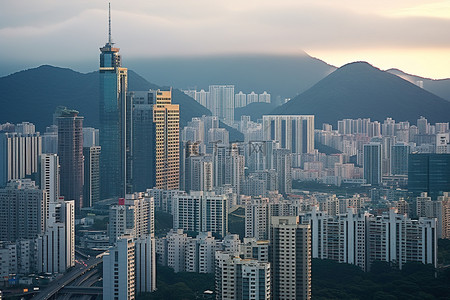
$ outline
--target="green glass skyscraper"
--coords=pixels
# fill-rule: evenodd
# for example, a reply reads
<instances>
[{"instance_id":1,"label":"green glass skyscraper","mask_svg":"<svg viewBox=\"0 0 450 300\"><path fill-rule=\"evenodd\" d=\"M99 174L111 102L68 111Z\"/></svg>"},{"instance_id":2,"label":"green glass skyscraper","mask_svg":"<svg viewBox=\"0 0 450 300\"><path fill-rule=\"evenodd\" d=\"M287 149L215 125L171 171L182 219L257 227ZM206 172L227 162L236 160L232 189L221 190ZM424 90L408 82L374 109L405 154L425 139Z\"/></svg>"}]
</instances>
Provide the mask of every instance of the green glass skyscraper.
<instances>
[{"instance_id":1,"label":"green glass skyscraper","mask_svg":"<svg viewBox=\"0 0 450 300\"><path fill-rule=\"evenodd\" d=\"M102 148L100 159L100 172L101 194L102 199L113 197L124 197L126 186L126 167L127 147L127 133L127 111L129 111L126 94L127 90L127 68L121 67L121 57L119 53L119 48L114 48L111 38L111 27L110 8L109 10L109 38L104 47L100 48L100 103L100 144Z\"/></svg>"}]
</instances>

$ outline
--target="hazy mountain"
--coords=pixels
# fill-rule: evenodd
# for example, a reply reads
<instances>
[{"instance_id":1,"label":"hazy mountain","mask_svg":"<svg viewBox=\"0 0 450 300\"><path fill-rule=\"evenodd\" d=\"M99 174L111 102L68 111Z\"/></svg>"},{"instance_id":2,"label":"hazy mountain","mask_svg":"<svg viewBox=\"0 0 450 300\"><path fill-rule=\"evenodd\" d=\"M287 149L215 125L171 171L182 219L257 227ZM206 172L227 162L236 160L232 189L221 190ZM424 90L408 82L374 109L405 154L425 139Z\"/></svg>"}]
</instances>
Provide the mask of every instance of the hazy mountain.
<instances>
[{"instance_id":1,"label":"hazy mountain","mask_svg":"<svg viewBox=\"0 0 450 300\"><path fill-rule=\"evenodd\" d=\"M398 121L409 121L413 123L421 116L425 116L431 122L449 122L450 102L443 99L397 76L378 69L365 62L356 62L345 65L326 77L308 90L285 104L275 109L271 114L312 114L316 116L315 120L316 128L320 128L322 123L329 123L336 125L338 120L346 118L369 118L382 121L387 117L391 117Z\"/></svg>"},{"instance_id":2,"label":"hazy mountain","mask_svg":"<svg viewBox=\"0 0 450 300\"><path fill-rule=\"evenodd\" d=\"M35 123L40 130L51 124L53 112L58 105L66 106L80 111L80 115L84 116L86 125L98 127L99 91L99 77L98 72L84 74L68 69L45 65L37 68L22 71L0 78L0 104L2 108L0 112L0 122L8 121L14 123L28 121ZM173 102L181 105L181 117L183 125L194 116L209 115L209 111L194 100L178 90L173 89ZM129 90L146 90L159 88L157 85L150 83L134 72L129 69Z\"/></svg>"},{"instance_id":3,"label":"hazy mountain","mask_svg":"<svg viewBox=\"0 0 450 300\"><path fill-rule=\"evenodd\" d=\"M223 56L178 57L131 60L127 60L123 63L152 82L162 85L170 85L185 89L189 88L206 89L213 84L234 84L237 93L241 90L245 93L255 92L260 93L266 91L272 94L272 102L276 100L277 96L286 97L293 97L309 88L335 70L336 68L303 52L295 56L277 55L245 55Z\"/></svg>"},{"instance_id":4,"label":"hazy mountain","mask_svg":"<svg viewBox=\"0 0 450 300\"><path fill-rule=\"evenodd\" d=\"M397 69L390 69L386 72L396 75L417 85L422 84L424 89L446 100L450 101L450 79L439 79L437 80L418 76L409 74Z\"/></svg>"}]
</instances>

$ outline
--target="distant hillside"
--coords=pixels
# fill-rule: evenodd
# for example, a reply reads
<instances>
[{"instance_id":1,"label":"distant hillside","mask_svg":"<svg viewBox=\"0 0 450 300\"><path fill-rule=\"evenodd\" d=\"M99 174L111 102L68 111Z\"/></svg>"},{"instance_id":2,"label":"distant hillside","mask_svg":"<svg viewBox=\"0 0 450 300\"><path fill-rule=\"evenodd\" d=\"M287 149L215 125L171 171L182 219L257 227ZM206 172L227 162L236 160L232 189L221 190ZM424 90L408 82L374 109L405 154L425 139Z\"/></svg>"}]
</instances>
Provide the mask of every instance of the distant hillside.
<instances>
[{"instance_id":1,"label":"distant hillside","mask_svg":"<svg viewBox=\"0 0 450 300\"><path fill-rule=\"evenodd\" d=\"M289 56L283 55L234 55L190 57L146 58L137 60L127 59L127 66L140 74L152 82L163 85L170 85L185 89L190 88L207 89L210 84L233 84L237 93L241 90L245 93L255 92L260 93L266 91L272 94L272 101L275 102L278 96L291 98L306 90L335 70L336 68L301 51L296 55Z\"/></svg>"},{"instance_id":2,"label":"distant hillside","mask_svg":"<svg viewBox=\"0 0 450 300\"><path fill-rule=\"evenodd\" d=\"M450 101L450 79L439 79L437 80L418 76L409 74L397 69L390 69L386 72L396 75L417 85L421 81L424 89L446 100Z\"/></svg>"},{"instance_id":3,"label":"distant hillside","mask_svg":"<svg viewBox=\"0 0 450 300\"><path fill-rule=\"evenodd\" d=\"M277 105L270 103L252 103L244 107L238 108L235 109L235 120L240 120L242 115L250 116L251 120L256 122L258 119L262 119L263 114L269 114Z\"/></svg>"},{"instance_id":4,"label":"distant hillside","mask_svg":"<svg viewBox=\"0 0 450 300\"><path fill-rule=\"evenodd\" d=\"M99 76L97 71L85 74L68 69L45 65L37 68L21 71L5 77L0 78L0 104L2 108L0 112L0 122L8 121L14 123L28 121L35 123L40 130L51 124L53 112L58 105L66 106L80 111L80 115L85 116L85 124L98 128L99 90ZM173 89L173 102L181 105L181 122L184 124L194 116L210 115L209 111L179 90ZM139 90L158 89L157 85L150 83L130 69L128 72L129 80L128 90Z\"/></svg>"},{"instance_id":5,"label":"distant hillside","mask_svg":"<svg viewBox=\"0 0 450 300\"><path fill-rule=\"evenodd\" d=\"M415 85L392 74L380 70L364 62L354 62L346 65L335 71L308 90L285 104L275 109L271 114L315 114L315 127L320 128L322 123L329 123L336 125L338 120L346 118L369 118L382 121L387 117L391 117L398 121L408 121L415 123L418 118L423 115L431 122L449 122L450 102L443 99Z\"/></svg>"}]
</instances>

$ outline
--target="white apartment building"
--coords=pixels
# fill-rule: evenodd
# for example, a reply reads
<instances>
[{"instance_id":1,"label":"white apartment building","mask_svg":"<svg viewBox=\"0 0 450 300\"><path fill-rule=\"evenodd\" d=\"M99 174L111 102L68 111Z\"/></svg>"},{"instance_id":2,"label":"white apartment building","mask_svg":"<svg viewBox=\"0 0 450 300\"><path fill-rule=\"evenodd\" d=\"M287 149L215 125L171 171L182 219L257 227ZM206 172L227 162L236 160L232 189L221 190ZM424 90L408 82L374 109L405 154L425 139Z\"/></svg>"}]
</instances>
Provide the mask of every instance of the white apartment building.
<instances>
[{"instance_id":1,"label":"white apartment building","mask_svg":"<svg viewBox=\"0 0 450 300\"><path fill-rule=\"evenodd\" d=\"M117 242L115 246L109 250L107 254L103 256L103 299L120 300L130 300L135 299L136 292L135 271L135 244L132 237L122 237Z\"/></svg>"},{"instance_id":2,"label":"white apartment building","mask_svg":"<svg viewBox=\"0 0 450 300\"><path fill-rule=\"evenodd\" d=\"M173 199L173 221L174 229L182 229L197 232L205 232L210 231L224 237L226 234L228 227L228 218L227 197L224 195L217 195L213 192L192 191L186 195L176 195Z\"/></svg>"},{"instance_id":3,"label":"white apartment building","mask_svg":"<svg viewBox=\"0 0 450 300\"><path fill-rule=\"evenodd\" d=\"M136 289L136 293L148 292L152 292L156 290L156 247L155 238L150 235L145 235L135 239L135 271Z\"/></svg>"}]
</instances>

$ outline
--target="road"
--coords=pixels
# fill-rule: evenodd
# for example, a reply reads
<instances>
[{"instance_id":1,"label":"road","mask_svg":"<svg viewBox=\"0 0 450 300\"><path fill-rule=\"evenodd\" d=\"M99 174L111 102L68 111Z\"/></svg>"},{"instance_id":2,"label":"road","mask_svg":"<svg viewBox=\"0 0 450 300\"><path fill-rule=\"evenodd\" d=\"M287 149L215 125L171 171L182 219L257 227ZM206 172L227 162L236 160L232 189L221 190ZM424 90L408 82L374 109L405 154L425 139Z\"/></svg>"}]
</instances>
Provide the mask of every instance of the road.
<instances>
[{"instance_id":1,"label":"road","mask_svg":"<svg viewBox=\"0 0 450 300\"><path fill-rule=\"evenodd\" d=\"M79 277L95 267L102 262L102 257L98 258L92 258L85 261L86 265L82 264L77 264L67 273L51 282L51 284L34 297L32 299L40 300L49 299L65 286L77 279Z\"/></svg>"}]
</instances>

